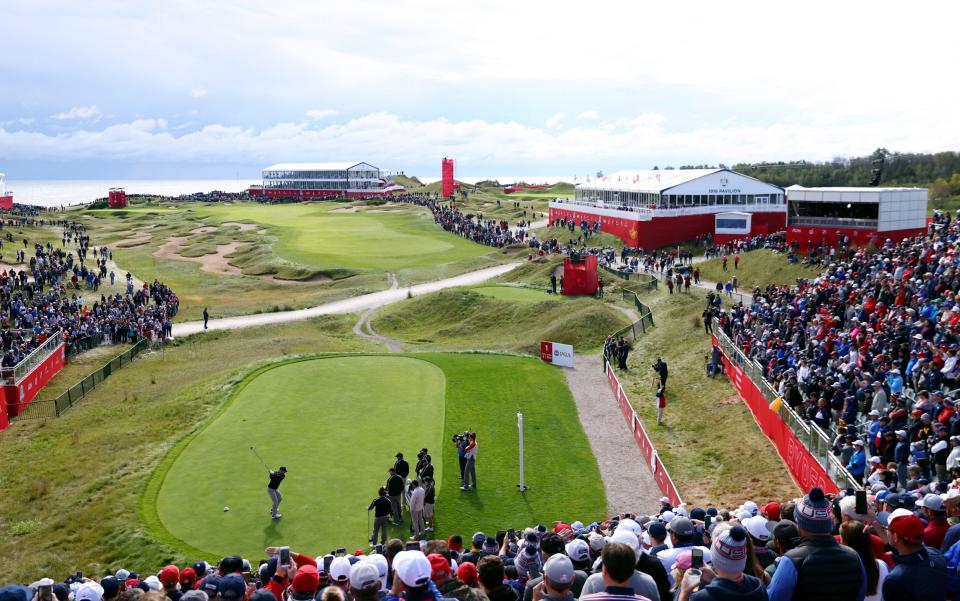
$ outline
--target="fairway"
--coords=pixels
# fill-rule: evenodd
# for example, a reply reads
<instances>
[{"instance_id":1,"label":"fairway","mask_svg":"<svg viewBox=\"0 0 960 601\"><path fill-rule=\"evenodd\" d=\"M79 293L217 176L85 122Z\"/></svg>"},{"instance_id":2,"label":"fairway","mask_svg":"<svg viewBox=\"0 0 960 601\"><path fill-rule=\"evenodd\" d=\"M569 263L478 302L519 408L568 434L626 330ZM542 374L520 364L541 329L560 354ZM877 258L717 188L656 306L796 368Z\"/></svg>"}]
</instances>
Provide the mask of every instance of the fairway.
<instances>
[{"instance_id":1,"label":"fairway","mask_svg":"<svg viewBox=\"0 0 960 601\"><path fill-rule=\"evenodd\" d=\"M220 222L251 221L267 226L278 239L272 250L281 259L315 269L350 269L392 271L458 261L492 253L492 248L474 243L444 231L435 224L428 210L416 207L365 208L351 212L340 212L350 208L338 203L270 205L244 204L227 207L213 207L198 212Z\"/></svg>"},{"instance_id":2,"label":"fairway","mask_svg":"<svg viewBox=\"0 0 960 601\"><path fill-rule=\"evenodd\" d=\"M501 355L425 354L411 355L329 357L281 364L250 377L229 403L199 434L176 449L153 477L163 479L155 498L144 496L146 514L155 513L163 530L157 534L188 551L213 557L231 553L254 554L270 544L285 544L313 555L340 546L358 548L366 545L367 507L386 477L395 452L402 449L413 465L420 447L429 447L437 469L437 536L564 519L598 519L605 514L606 504L597 466L576 415L576 410L560 370L528 358ZM478 430L478 491L460 492L457 456L449 436L465 429ZM252 443L274 468L282 463L290 470L283 486L282 520L270 520L264 468L249 449ZM525 413L527 483L531 491L521 496L517 491L517 441L516 412ZM390 536L408 537L409 515L402 526L391 529Z\"/></svg>"},{"instance_id":3,"label":"fairway","mask_svg":"<svg viewBox=\"0 0 960 601\"><path fill-rule=\"evenodd\" d=\"M544 289L540 289L518 286L500 286L492 285L472 288L473 291L482 295L500 300L521 303L536 303L550 300L555 301L565 301L570 299L570 297L559 295L550 294Z\"/></svg>"}]
</instances>

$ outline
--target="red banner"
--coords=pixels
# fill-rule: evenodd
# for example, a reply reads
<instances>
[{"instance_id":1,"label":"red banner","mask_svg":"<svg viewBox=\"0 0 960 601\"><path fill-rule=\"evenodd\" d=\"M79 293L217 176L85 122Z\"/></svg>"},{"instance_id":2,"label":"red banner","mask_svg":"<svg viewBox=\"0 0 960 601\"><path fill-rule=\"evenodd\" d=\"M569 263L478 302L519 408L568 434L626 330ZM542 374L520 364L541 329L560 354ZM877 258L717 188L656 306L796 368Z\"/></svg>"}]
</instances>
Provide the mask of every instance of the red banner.
<instances>
[{"instance_id":1,"label":"red banner","mask_svg":"<svg viewBox=\"0 0 960 601\"><path fill-rule=\"evenodd\" d=\"M668 497L673 505L677 506L682 502L675 485L669 475L666 468L660 460L653 445L640 420L636 415L611 366L607 363L607 376L609 385L632 432L633 436L645 459L648 467L651 471L658 486L663 495Z\"/></svg>"},{"instance_id":2,"label":"red banner","mask_svg":"<svg viewBox=\"0 0 960 601\"><path fill-rule=\"evenodd\" d=\"M16 384L3 386L3 403L6 407L6 415L0 410L0 429L6 428L8 419L22 413L43 387L58 373L62 370L65 362L65 344L60 344L47 358Z\"/></svg>"},{"instance_id":3,"label":"red banner","mask_svg":"<svg viewBox=\"0 0 960 601\"><path fill-rule=\"evenodd\" d=\"M743 399L761 430L770 439L794 480L805 492L818 485L827 493L835 493L839 490L818 460L807 450L794 433L778 414L770 409L769 402L758 387L743 371L739 365L723 354L723 361L726 372L741 398ZM714 343L718 342L714 336Z\"/></svg>"}]
</instances>

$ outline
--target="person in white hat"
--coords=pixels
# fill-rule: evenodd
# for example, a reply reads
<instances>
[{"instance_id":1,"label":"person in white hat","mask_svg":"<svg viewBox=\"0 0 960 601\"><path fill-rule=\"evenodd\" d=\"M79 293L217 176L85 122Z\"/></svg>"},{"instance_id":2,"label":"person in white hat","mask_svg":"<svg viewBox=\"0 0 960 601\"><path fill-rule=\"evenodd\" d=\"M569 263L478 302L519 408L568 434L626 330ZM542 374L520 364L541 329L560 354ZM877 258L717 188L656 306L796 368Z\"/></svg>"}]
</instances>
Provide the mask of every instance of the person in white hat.
<instances>
[{"instance_id":1,"label":"person in white hat","mask_svg":"<svg viewBox=\"0 0 960 601\"><path fill-rule=\"evenodd\" d=\"M430 590L429 585L432 572L432 567L426 556L420 551L401 551L393 558L393 570L394 574L392 587L388 595L387 599L399 599L402 592L404 601L431 601L434 597Z\"/></svg>"}]
</instances>

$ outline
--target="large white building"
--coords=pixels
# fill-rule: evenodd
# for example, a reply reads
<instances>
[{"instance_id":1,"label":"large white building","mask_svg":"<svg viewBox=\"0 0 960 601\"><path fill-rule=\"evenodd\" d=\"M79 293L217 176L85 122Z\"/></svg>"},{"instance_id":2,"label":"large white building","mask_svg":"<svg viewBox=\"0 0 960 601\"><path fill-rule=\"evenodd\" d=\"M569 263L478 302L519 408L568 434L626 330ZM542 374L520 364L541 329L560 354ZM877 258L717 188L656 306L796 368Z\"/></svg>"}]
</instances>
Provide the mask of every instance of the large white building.
<instances>
[{"instance_id":1,"label":"large white building","mask_svg":"<svg viewBox=\"0 0 960 601\"><path fill-rule=\"evenodd\" d=\"M401 186L391 185L383 178L378 168L365 162L336 162L332 163L279 163L266 168L262 171L263 182L262 186L253 186L248 191L251 195L277 199L352 198L382 195L405 191Z\"/></svg>"},{"instance_id":2,"label":"large white building","mask_svg":"<svg viewBox=\"0 0 960 601\"><path fill-rule=\"evenodd\" d=\"M558 200L550 203L550 220L565 219L590 225L599 221L602 230L618 236L632 246L652 249L708 235L719 241L740 237L781 231L785 228L786 208L783 189L728 169L680 169L625 171L577 183L573 200Z\"/></svg>"}]
</instances>

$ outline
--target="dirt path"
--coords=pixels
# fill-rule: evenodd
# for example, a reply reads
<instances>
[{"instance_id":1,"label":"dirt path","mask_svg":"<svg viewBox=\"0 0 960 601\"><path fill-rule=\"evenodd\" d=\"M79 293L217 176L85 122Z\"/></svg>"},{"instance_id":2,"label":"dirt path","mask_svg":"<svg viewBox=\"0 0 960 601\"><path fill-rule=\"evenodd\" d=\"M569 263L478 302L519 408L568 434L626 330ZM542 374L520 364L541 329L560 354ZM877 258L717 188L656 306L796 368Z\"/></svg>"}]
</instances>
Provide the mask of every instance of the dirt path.
<instances>
[{"instance_id":1,"label":"dirt path","mask_svg":"<svg viewBox=\"0 0 960 601\"><path fill-rule=\"evenodd\" d=\"M360 314L358 320L353 329L354 333L359 337L376 342L383 343L387 348L389 352L402 352L402 342L382 335L376 332L373 328L370 319L379 307L371 307ZM390 290L395 290L399 287L395 274L389 273L388 277L391 282Z\"/></svg>"},{"instance_id":2,"label":"dirt path","mask_svg":"<svg viewBox=\"0 0 960 601\"><path fill-rule=\"evenodd\" d=\"M574 368L564 368L567 382L576 403L579 417L597 461L606 492L609 514L625 512L649 513L658 506L658 500L662 495L609 388L599 355L581 355L576 358Z\"/></svg>"},{"instance_id":3,"label":"dirt path","mask_svg":"<svg viewBox=\"0 0 960 601\"><path fill-rule=\"evenodd\" d=\"M312 318L323 315L353 313L371 308L384 306L407 298L408 289L413 296L429 293L452 287L467 286L481 283L511 271L523 263L517 262L487 268L436 281L416 285L406 289L391 289L354 297L305 309L233 317L218 319L214 315L209 324L209 330L224 329L233 329L280 323ZM202 320L173 324L173 336L186 336L204 331Z\"/></svg>"}]
</instances>

